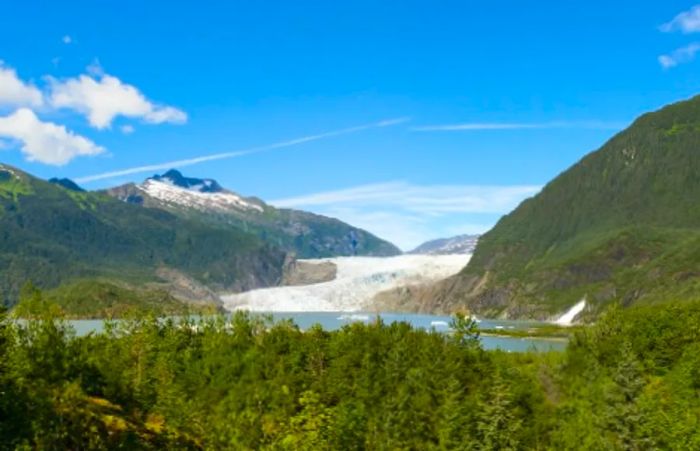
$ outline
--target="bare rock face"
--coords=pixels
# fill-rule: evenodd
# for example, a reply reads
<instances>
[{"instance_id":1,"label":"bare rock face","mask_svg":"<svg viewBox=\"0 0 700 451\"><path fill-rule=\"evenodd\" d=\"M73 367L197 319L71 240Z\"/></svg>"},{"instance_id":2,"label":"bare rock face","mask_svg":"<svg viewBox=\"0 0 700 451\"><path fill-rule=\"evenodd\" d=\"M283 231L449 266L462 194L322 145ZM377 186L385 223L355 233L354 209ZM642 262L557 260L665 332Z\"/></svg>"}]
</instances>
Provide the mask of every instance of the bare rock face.
<instances>
[{"instance_id":1,"label":"bare rock face","mask_svg":"<svg viewBox=\"0 0 700 451\"><path fill-rule=\"evenodd\" d=\"M427 283L421 284L414 284L397 287L379 292L374 297L372 304L378 311L393 311L417 313L430 313L435 314L442 313L446 313L435 304L434 299L435 284Z\"/></svg>"},{"instance_id":2,"label":"bare rock face","mask_svg":"<svg viewBox=\"0 0 700 451\"><path fill-rule=\"evenodd\" d=\"M513 293L517 288L516 286L506 286L493 290L486 290L490 273L486 273L483 277L465 276L457 274L436 282L419 283L395 288L378 293L374 298L374 303L380 309L390 311L402 311L420 313L445 314L451 314L457 311L468 312L491 318L512 319L524 318L544 321L552 318L551 312L533 303L512 303Z\"/></svg>"},{"instance_id":3,"label":"bare rock face","mask_svg":"<svg viewBox=\"0 0 700 451\"><path fill-rule=\"evenodd\" d=\"M222 301L216 293L202 284L191 278L179 271L171 268L162 267L157 270L157 276L167 282L167 288L172 296L183 301L195 304L209 304L222 305Z\"/></svg>"},{"instance_id":4,"label":"bare rock face","mask_svg":"<svg viewBox=\"0 0 700 451\"><path fill-rule=\"evenodd\" d=\"M307 261L291 259L285 264L282 280L280 285L285 286L301 286L327 282L335 279L337 275L337 266L333 262L327 261Z\"/></svg>"}]
</instances>

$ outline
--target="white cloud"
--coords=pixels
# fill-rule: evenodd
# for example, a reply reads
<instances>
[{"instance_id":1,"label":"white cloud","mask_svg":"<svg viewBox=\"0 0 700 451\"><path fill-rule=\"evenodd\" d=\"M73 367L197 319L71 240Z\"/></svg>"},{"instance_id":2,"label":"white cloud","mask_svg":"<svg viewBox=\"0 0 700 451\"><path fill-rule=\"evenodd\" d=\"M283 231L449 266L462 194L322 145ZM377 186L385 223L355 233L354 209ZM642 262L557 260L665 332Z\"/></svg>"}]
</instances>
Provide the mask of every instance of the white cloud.
<instances>
[{"instance_id":1,"label":"white cloud","mask_svg":"<svg viewBox=\"0 0 700 451\"><path fill-rule=\"evenodd\" d=\"M128 124L120 127L121 132L124 134L130 134L134 132L135 130L133 126Z\"/></svg>"},{"instance_id":2,"label":"white cloud","mask_svg":"<svg viewBox=\"0 0 700 451\"><path fill-rule=\"evenodd\" d=\"M351 127L303 137L271 144L242 150L212 154L186 159L141 166L82 177L75 180L78 182L84 183L142 173L174 168L179 168L198 164L206 162L239 157L272 150L282 148L294 146L309 142L358 132L374 128L382 128L400 124L408 121L408 118L400 118L380 121L375 123Z\"/></svg>"},{"instance_id":3,"label":"white cloud","mask_svg":"<svg viewBox=\"0 0 700 451\"><path fill-rule=\"evenodd\" d=\"M659 56L658 59L660 65L665 69L669 69L677 66L681 64L692 62L695 58L698 51L700 51L700 43L696 42L675 50L669 54Z\"/></svg>"},{"instance_id":4,"label":"white cloud","mask_svg":"<svg viewBox=\"0 0 700 451\"><path fill-rule=\"evenodd\" d=\"M38 107L43 104L43 97L41 91L34 86L24 82L18 77L15 70L4 65L0 59L0 106L25 106Z\"/></svg>"},{"instance_id":5,"label":"white cloud","mask_svg":"<svg viewBox=\"0 0 700 451\"><path fill-rule=\"evenodd\" d=\"M524 130L547 129L583 129L606 130L618 130L624 128L627 124L623 122L585 121L552 121L554 122L531 123L511 123L507 122L489 123L480 123L476 122L440 125L419 126L411 128L411 130L420 132L441 131L478 131L501 130Z\"/></svg>"},{"instance_id":6,"label":"white cloud","mask_svg":"<svg viewBox=\"0 0 700 451\"><path fill-rule=\"evenodd\" d=\"M700 5L696 5L689 10L678 14L675 18L659 27L661 31L666 32L680 31L687 34L700 32Z\"/></svg>"},{"instance_id":7,"label":"white cloud","mask_svg":"<svg viewBox=\"0 0 700 451\"><path fill-rule=\"evenodd\" d=\"M42 122L33 111L27 108L20 108L11 115L0 118L0 137L7 138L21 143L21 149L28 161L37 161L43 163L55 165L62 165L67 163L75 157L85 155L94 155L104 152L104 148L97 145L91 141L68 130L63 126L48 122Z\"/></svg>"},{"instance_id":8,"label":"white cloud","mask_svg":"<svg viewBox=\"0 0 700 451\"><path fill-rule=\"evenodd\" d=\"M62 38L62 42L67 45L68 45L74 42L71 36L69 35L64 35Z\"/></svg>"},{"instance_id":9,"label":"white cloud","mask_svg":"<svg viewBox=\"0 0 700 451\"><path fill-rule=\"evenodd\" d=\"M139 118L149 123L183 123L187 121L187 114L174 107L154 104L145 97L136 87L124 83L116 77L105 74L96 74L92 71L95 76L83 75L78 77L60 81L55 79L50 79L51 85L50 104L56 108L66 108L74 110L86 115L91 125L99 129L110 127L113 120L118 116L123 116L133 118Z\"/></svg>"},{"instance_id":10,"label":"white cloud","mask_svg":"<svg viewBox=\"0 0 700 451\"><path fill-rule=\"evenodd\" d=\"M487 231L501 215L510 211L526 198L540 191L540 186L417 185L404 182L389 182L385 183L364 185L350 188L270 201L273 206L305 209L321 214L337 218L376 234L393 242L403 249L408 250L430 239L452 236L463 233L479 233Z\"/></svg>"}]
</instances>

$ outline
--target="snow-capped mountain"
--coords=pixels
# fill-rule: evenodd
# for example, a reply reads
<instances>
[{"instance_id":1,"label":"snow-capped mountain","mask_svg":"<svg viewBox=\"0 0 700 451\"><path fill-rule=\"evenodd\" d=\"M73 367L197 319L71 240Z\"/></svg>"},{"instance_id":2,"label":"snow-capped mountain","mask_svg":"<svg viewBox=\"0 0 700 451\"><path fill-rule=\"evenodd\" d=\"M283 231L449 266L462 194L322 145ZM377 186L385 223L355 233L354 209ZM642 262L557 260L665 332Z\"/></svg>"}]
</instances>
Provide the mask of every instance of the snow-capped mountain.
<instances>
[{"instance_id":1,"label":"snow-capped mountain","mask_svg":"<svg viewBox=\"0 0 700 451\"><path fill-rule=\"evenodd\" d=\"M422 244L410 252L410 254L445 255L448 254L469 254L473 253L480 235L460 235L455 237L433 240Z\"/></svg>"},{"instance_id":2,"label":"snow-capped mountain","mask_svg":"<svg viewBox=\"0 0 700 451\"><path fill-rule=\"evenodd\" d=\"M186 177L182 175L179 171L172 169L161 175L155 175L146 181L151 181L162 182L173 186L203 193L217 193L225 191L214 179L202 179Z\"/></svg>"},{"instance_id":3,"label":"snow-capped mountain","mask_svg":"<svg viewBox=\"0 0 700 451\"><path fill-rule=\"evenodd\" d=\"M301 258L314 258L357 255L376 256L398 255L400 251L393 245L363 230L355 228L338 220L302 211L275 208L254 197L244 197L219 185L215 180L185 177L178 170L170 170L161 175L154 175L140 184L132 183L109 189L106 193L123 201L151 208L163 209L186 217L235 228L257 235L269 244L295 254Z\"/></svg>"},{"instance_id":4,"label":"snow-capped mountain","mask_svg":"<svg viewBox=\"0 0 700 451\"><path fill-rule=\"evenodd\" d=\"M176 170L172 169L161 175L155 175L147 179L141 184L135 187L152 198L171 205L195 209L203 211L218 211L239 210L263 213L264 209L262 203L253 199L246 199L241 196L222 187L214 179L202 179L186 177Z\"/></svg>"},{"instance_id":5,"label":"snow-capped mountain","mask_svg":"<svg viewBox=\"0 0 700 451\"><path fill-rule=\"evenodd\" d=\"M235 209L263 212L263 207L236 194L219 188L214 190L218 185L207 180L184 188L173 183L171 179L166 178L152 179L147 180L137 187L148 195L163 202L180 206L202 210L220 210L224 211Z\"/></svg>"}]
</instances>

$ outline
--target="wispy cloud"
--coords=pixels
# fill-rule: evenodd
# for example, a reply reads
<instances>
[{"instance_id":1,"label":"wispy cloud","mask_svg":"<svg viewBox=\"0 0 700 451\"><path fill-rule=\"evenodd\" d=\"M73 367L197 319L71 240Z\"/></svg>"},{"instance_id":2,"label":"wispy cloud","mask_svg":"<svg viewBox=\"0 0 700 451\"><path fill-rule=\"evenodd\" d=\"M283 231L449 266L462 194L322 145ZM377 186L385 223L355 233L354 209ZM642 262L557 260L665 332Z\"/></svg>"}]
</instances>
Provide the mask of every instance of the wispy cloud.
<instances>
[{"instance_id":1,"label":"wispy cloud","mask_svg":"<svg viewBox=\"0 0 700 451\"><path fill-rule=\"evenodd\" d=\"M129 124L128 124L120 126L120 129L122 133L128 135L128 134L132 134L135 130L133 126Z\"/></svg>"},{"instance_id":2,"label":"wispy cloud","mask_svg":"<svg viewBox=\"0 0 700 451\"><path fill-rule=\"evenodd\" d=\"M390 240L406 251L427 240L464 233L481 233L489 229L501 215L510 211L522 201L538 192L541 187L530 185L500 186L458 185L417 185L405 182L395 181L385 183L371 184L270 201L271 204L279 207L307 209L316 213L338 218Z\"/></svg>"},{"instance_id":3,"label":"wispy cloud","mask_svg":"<svg viewBox=\"0 0 700 451\"><path fill-rule=\"evenodd\" d=\"M548 129L583 129L606 130L618 130L625 127L628 123L622 122L588 121L554 121L550 122L530 123L517 123L505 122L489 123L473 122L452 124L438 125L417 126L410 129L413 131L423 132L442 131L479 131L502 130L525 130Z\"/></svg>"},{"instance_id":4,"label":"wispy cloud","mask_svg":"<svg viewBox=\"0 0 700 451\"><path fill-rule=\"evenodd\" d=\"M309 142L358 132L370 129L387 127L400 124L408 121L408 118L396 118L380 121L375 123L351 127L303 137L247 149L206 155L187 159L177 160L154 164L135 167L93 175L83 177L76 179L77 182L84 183L136 174L156 171L173 168L180 168L194 165L206 162L240 157L257 153L298 145Z\"/></svg>"},{"instance_id":5,"label":"wispy cloud","mask_svg":"<svg viewBox=\"0 0 700 451\"><path fill-rule=\"evenodd\" d=\"M456 185L415 185L404 182L387 182L387 183L363 185L345 189L316 193L308 195L270 201L273 205L284 207L309 207L325 205L385 206L390 205L408 211L428 215L438 215L446 213L501 213L512 208L522 199L539 191L540 187L531 185L504 186Z\"/></svg>"},{"instance_id":6,"label":"wispy cloud","mask_svg":"<svg viewBox=\"0 0 700 451\"><path fill-rule=\"evenodd\" d=\"M687 34L700 32L700 5L695 5L690 10L682 12L675 17L670 21L664 24L659 27L660 31L665 32L669 32L680 31Z\"/></svg>"},{"instance_id":7,"label":"wispy cloud","mask_svg":"<svg viewBox=\"0 0 700 451\"><path fill-rule=\"evenodd\" d=\"M700 43L696 42L675 50L669 54L662 55L658 57L659 64L665 69L669 69L677 66L681 64L692 62L695 58L699 50L700 52Z\"/></svg>"}]
</instances>

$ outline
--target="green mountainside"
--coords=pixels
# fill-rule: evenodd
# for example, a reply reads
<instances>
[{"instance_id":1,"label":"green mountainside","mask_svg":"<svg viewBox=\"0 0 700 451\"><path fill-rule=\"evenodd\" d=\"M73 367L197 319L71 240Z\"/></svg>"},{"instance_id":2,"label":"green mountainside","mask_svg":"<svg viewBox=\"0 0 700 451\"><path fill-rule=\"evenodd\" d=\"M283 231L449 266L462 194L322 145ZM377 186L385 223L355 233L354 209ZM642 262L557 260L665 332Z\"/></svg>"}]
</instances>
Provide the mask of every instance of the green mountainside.
<instances>
[{"instance_id":1,"label":"green mountainside","mask_svg":"<svg viewBox=\"0 0 700 451\"><path fill-rule=\"evenodd\" d=\"M700 96L641 116L628 128L553 180L536 196L525 201L480 239L472 259L462 272L429 291L433 309L448 310L466 307L476 312L514 317L546 318L564 310L585 297L588 303L587 313L592 316L610 301L619 301L624 305L700 299Z\"/></svg>"},{"instance_id":2,"label":"green mountainside","mask_svg":"<svg viewBox=\"0 0 700 451\"><path fill-rule=\"evenodd\" d=\"M222 307L217 303L204 300L184 301L173 295L170 290L163 288L136 286L113 280L104 280L95 278L65 283L43 294L29 283L20 289L19 302L12 311L16 316L24 318L37 318L45 308L43 304L50 303L63 318L88 319L122 318L152 316L156 317L189 315L194 314L211 314L221 311Z\"/></svg>"},{"instance_id":3,"label":"green mountainside","mask_svg":"<svg viewBox=\"0 0 700 451\"><path fill-rule=\"evenodd\" d=\"M130 183L104 191L109 195L124 201L152 208L164 209L180 216L240 230L254 234L266 242L294 254L299 258L321 258L358 255L369 256L392 256L402 253L396 246L371 234L336 219L298 210L276 208L254 197L244 197L223 188L215 180L190 178L175 170L169 170L165 174L152 177L140 184Z\"/></svg>"},{"instance_id":4,"label":"green mountainside","mask_svg":"<svg viewBox=\"0 0 700 451\"><path fill-rule=\"evenodd\" d=\"M7 304L15 303L21 286L29 279L42 289L55 288L62 284L96 277L135 284L170 284L175 278L190 283L198 283L214 289L238 290L275 284L280 280L286 253L239 229L221 227L172 214L163 210L143 208L123 202L101 193L83 192L38 179L8 165L0 165L0 298ZM161 274L170 274L166 281Z\"/></svg>"}]
</instances>

